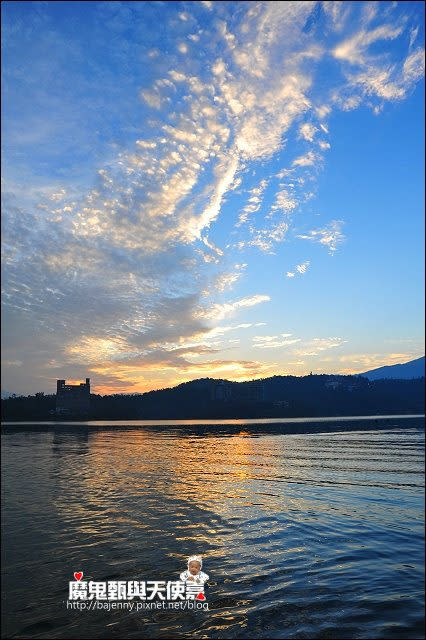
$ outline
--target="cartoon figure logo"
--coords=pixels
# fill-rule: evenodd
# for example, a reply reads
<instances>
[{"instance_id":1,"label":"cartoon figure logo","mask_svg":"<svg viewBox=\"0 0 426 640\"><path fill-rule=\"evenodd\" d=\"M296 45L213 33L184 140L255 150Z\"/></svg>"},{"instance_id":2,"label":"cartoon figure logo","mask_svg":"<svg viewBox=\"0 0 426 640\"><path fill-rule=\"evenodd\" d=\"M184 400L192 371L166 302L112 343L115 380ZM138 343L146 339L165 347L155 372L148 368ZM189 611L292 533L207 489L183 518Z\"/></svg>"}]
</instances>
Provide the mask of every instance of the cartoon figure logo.
<instances>
[{"instance_id":1,"label":"cartoon figure logo","mask_svg":"<svg viewBox=\"0 0 426 640\"><path fill-rule=\"evenodd\" d=\"M206 600L206 597L204 593L204 584L208 581L209 576L201 570L202 566L202 560L201 556L196 555L188 557L188 569L184 571L180 574L180 580L185 583L186 593L187 599L194 599L200 601Z\"/></svg>"}]
</instances>

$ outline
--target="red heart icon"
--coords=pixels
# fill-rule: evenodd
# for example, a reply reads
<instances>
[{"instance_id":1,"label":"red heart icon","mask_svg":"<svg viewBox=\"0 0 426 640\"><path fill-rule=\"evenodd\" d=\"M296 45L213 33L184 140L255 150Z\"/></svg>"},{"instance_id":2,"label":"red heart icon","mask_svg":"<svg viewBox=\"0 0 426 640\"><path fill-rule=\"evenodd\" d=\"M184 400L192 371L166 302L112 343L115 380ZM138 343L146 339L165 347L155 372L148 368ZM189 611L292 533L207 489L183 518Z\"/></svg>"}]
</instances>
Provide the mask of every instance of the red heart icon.
<instances>
[{"instance_id":1,"label":"red heart icon","mask_svg":"<svg viewBox=\"0 0 426 640\"><path fill-rule=\"evenodd\" d=\"M201 591L196 597L195 599L201 601L207 600L205 596Z\"/></svg>"},{"instance_id":2,"label":"red heart icon","mask_svg":"<svg viewBox=\"0 0 426 640\"><path fill-rule=\"evenodd\" d=\"M74 576L75 580L79 581L81 580L83 576L83 572L81 571L79 572L74 572Z\"/></svg>"}]
</instances>

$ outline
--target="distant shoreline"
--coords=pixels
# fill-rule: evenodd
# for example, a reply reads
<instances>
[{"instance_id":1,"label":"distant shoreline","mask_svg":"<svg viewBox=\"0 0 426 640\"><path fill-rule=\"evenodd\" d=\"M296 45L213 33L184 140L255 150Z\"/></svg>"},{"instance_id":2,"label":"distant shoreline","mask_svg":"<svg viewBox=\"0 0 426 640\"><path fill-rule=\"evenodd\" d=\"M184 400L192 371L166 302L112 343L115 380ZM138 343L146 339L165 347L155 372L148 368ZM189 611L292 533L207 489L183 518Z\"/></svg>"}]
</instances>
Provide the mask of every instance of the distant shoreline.
<instances>
[{"instance_id":1,"label":"distant shoreline","mask_svg":"<svg viewBox=\"0 0 426 640\"><path fill-rule=\"evenodd\" d=\"M219 422L230 420L254 420L261 421L266 418L278 421L297 418L301 420L316 418L322 419L392 415L421 415L425 414L424 397L424 378L409 380L382 380L370 382L366 378L350 376L340 378L318 375L313 375L300 379L276 376L257 382L247 382L233 383L223 380L204 379L182 384L174 388L145 393L141 395L121 396L117 395L109 396L90 395L90 404L77 402L66 407L58 406L56 396L39 394L35 396L9 398L2 401L1 420L9 422L27 422L31 421L64 422L111 421L115 422L142 420L155 422L181 420Z\"/></svg>"},{"instance_id":2,"label":"distant shoreline","mask_svg":"<svg viewBox=\"0 0 426 640\"><path fill-rule=\"evenodd\" d=\"M246 419L242 418L228 419L181 419L113 420L63 421L54 420L32 421L5 421L1 423L2 432L11 427L26 429L31 426L35 429L62 427L99 429L107 428L118 429L133 429L155 427L260 427L267 429L287 426L300 432L300 428L307 424L309 429L323 429L327 427L324 423L346 422L346 426L340 425L340 429L352 430L350 423L359 423L363 421L371 421L367 428L386 428L390 425L382 421L405 419L424 419L426 414L391 414L385 415L341 416L299 417ZM328 429L335 429L337 425L330 423Z\"/></svg>"}]
</instances>

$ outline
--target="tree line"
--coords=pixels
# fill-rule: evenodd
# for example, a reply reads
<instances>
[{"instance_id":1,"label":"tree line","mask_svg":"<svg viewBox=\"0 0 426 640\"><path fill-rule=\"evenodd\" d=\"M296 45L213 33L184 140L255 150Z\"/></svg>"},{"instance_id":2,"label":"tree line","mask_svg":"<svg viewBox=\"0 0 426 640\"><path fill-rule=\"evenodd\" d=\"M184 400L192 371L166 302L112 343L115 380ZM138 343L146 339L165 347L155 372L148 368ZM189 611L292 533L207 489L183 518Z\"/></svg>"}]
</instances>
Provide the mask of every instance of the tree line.
<instances>
[{"instance_id":1,"label":"tree line","mask_svg":"<svg viewBox=\"0 0 426 640\"><path fill-rule=\"evenodd\" d=\"M107 395L91 394L91 407L90 418L100 420L151 419L181 419L269 418L396 414L424 413L424 378L408 380L385 379L372 381L360 376L334 376L322 374L301 377L291 376L276 376L262 380L240 383L223 380L203 379L181 384L176 387L138 394L115 394ZM55 414L56 396L38 393L30 396L13 396L1 401L2 420L58 420Z\"/></svg>"}]
</instances>

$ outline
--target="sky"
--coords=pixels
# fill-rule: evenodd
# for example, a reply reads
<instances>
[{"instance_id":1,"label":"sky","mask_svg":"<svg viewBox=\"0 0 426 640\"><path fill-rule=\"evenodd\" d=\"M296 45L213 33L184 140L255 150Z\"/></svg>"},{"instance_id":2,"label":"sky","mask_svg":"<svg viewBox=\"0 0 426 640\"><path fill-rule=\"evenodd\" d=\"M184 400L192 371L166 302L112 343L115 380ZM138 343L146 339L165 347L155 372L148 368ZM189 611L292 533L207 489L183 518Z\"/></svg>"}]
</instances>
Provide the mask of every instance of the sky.
<instances>
[{"instance_id":1,"label":"sky","mask_svg":"<svg viewBox=\"0 0 426 640\"><path fill-rule=\"evenodd\" d=\"M2 158L2 390L16 393L55 392L57 378L80 382L89 376L95 393L132 393L171 386L197 378L211 377L241 381L277 375L349 374L410 360L424 355L423 153L424 69L424 6L422 2L7 2L2 2Z\"/></svg>"}]
</instances>

